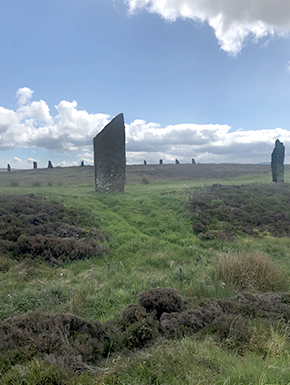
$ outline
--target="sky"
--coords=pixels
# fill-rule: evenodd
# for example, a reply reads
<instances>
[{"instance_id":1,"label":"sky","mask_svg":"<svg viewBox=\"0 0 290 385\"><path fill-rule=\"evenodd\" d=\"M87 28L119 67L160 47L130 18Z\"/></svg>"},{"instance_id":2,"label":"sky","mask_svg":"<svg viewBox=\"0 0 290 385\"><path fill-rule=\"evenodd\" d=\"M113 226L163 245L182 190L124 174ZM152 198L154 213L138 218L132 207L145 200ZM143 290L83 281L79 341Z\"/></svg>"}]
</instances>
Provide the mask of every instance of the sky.
<instances>
[{"instance_id":1,"label":"sky","mask_svg":"<svg viewBox=\"0 0 290 385\"><path fill-rule=\"evenodd\" d=\"M290 69L290 0L9 0L1 3L0 10L0 168L6 168L9 163L13 169L32 169L32 162L37 161L39 167L46 168L49 159L54 166L73 166L82 163L93 164L93 139L112 118L120 113L124 114L126 129L126 156L128 164L158 163L160 158L166 163L174 163L176 158L182 163L190 163L193 157L197 163L254 163L269 162L276 138L285 143L285 163L290 163Z\"/></svg>"}]
</instances>

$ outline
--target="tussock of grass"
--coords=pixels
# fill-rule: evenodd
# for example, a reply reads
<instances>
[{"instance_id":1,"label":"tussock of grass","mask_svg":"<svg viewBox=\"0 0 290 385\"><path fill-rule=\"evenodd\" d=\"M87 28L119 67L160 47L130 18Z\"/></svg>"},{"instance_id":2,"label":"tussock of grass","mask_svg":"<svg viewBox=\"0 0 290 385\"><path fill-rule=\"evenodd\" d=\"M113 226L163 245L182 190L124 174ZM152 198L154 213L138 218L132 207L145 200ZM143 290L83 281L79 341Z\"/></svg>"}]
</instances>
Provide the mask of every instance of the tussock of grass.
<instances>
[{"instance_id":1,"label":"tussock of grass","mask_svg":"<svg viewBox=\"0 0 290 385\"><path fill-rule=\"evenodd\" d=\"M228 285L239 291L244 290L253 290L263 292L274 291L286 291L289 287L289 283L287 277L277 265L267 256L263 253L259 252L252 253L238 252L230 252L221 255L216 268L217 277L222 285Z\"/></svg>"}]
</instances>

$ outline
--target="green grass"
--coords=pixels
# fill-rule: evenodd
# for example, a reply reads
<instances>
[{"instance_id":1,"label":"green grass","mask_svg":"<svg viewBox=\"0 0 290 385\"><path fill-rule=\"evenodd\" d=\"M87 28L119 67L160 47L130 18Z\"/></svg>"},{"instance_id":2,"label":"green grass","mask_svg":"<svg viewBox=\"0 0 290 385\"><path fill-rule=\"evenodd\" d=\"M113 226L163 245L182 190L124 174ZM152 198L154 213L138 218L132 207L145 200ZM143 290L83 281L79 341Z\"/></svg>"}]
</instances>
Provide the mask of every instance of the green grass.
<instances>
[{"instance_id":1,"label":"green grass","mask_svg":"<svg viewBox=\"0 0 290 385\"><path fill-rule=\"evenodd\" d=\"M180 181L174 180L156 181L149 175L150 184L143 184L137 177L127 184L123 194L102 194L93 192L93 183L77 184L78 175L65 170L66 174L61 185L60 177L54 178L52 169L48 178L45 173L35 181L31 170L31 178L21 176L17 184L9 182L17 180L16 174L10 175L0 185L0 195L23 194L33 193L61 203L70 208L88 210L89 214L85 219L84 226L90 229L95 227L107 235L110 255L68 263L60 267L52 267L40 261L26 261L16 262L0 255L0 320L32 310L55 312L71 312L91 320L107 321L118 316L129 303L138 303L137 297L144 290L159 287L169 287L177 289L186 297L200 299L208 297L221 298L234 296L237 289L223 286L215 270L221 254L261 253L283 269L289 283L290 269L290 238L275 238L268 236L262 239L245 236L236 237L233 241L219 240L203 241L193 233L191 220L185 209L191 195L214 183L231 184L261 184L270 182L268 174L249 174L230 179L205 179ZM258 348L246 352L243 357L234 354L213 337L186 338L180 341L158 340L153 347L137 354L119 358L109 355L106 362L102 363L102 368L110 368L83 380L83 384L284 384L290 384L289 361L289 337L273 328L273 334L263 335L262 331L257 332L260 339L257 343ZM5 383L20 383L21 372L27 373L27 381L36 385L41 376L53 369L42 362L29 361L23 364L26 369L16 366L5 374ZM61 374L64 383L81 384L80 378L72 379L68 374ZM290 171L285 172L285 182L290 182Z\"/></svg>"}]
</instances>

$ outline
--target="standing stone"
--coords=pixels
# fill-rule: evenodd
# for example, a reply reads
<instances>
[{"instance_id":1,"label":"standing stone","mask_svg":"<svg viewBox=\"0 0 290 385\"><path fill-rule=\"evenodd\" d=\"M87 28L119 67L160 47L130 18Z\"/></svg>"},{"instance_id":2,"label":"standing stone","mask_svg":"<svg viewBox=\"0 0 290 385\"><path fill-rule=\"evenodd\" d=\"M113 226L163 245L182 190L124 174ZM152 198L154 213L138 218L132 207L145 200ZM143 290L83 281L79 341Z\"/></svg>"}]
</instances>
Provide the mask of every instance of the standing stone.
<instances>
[{"instance_id":1,"label":"standing stone","mask_svg":"<svg viewBox=\"0 0 290 385\"><path fill-rule=\"evenodd\" d=\"M277 139L275 143L275 147L272 153L271 158L272 178L273 182L284 182L284 163L285 151L285 147L282 142L281 142Z\"/></svg>"},{"instance_id":2,"label":"standing stone","mask_svg":"<svg viewBox=\"0 0 290 385\"><path fill-rule=\"evenodd\" d=\"M84 167L84 161L81 161L81 162L80 166L83 167Z\"/></svg>"},{"instance_id":3,"label":"standing stone","mask_svg":"<svg viewBox=\"0 0 290 385\"><path fill-rule=\"evenodd\" d=\"M161 158L159 161L159 164L163 164L163 160Z\"/></svg>"},{"instance_id":4,"label":"standing stone","mask_svg":"<svg viewBox=\"0 0 290 385\"><path fill-rule=\"evenodd\" d=\"M48 168L53 168L53 166L50 160L48 162Z\"/></svg>"},{"instance_id":5,"label":"standing stone","mask_svg":"<svg viewBox=\"0 0 290 385\"><path fill-rule=\"evenodd\" d=\"M125 183L126 171L125 140L125 132L124 117L122 113L118 115L107 125L103 129L93 140L94 148L94 158L95 180L95 191L100 192L123 192Z\"/></svg>"},{"instance_id":6,"label":"standing stone","mask_svg":"<svg viewBox=\"0 0 290 385\"><path fill-rule=\"evenodd\" d=\"M144 165L148 164L147 163L145 159L144 161Z\"/></svg>"},{"instance_id":7,"label":"standing stone","mask_svg":"<svg viewBox=\"0 0 290 385\"><path fill-rule=\"evenodd\" d=\"M192 164L196 164L195 160L196 159L192 158Z\"/></svg>"},{"instance_id":8,"label":"standing stone","mask_svg":"<svg viewBox=\"0 0 290 385\"><path fill-rule=\"evenodd\" d=\"M180 164L180 163L178 159L175 159L175 164Z\"/></svg>"},{"instance_id":9,"label":"standing stone","mask_svg":"<svg viewBox=\"0 0 290 385\"><path fill-rule=\"evenodd\" d=\"M33 161L33 169L37 169L37 162L35 161Z\"/></svg>"},{"instance_id":10,"label":"standing stone","mask_svg":"<svg viewBox=\"0 0 290 385\"><path fill-rule=\"evenodd\" d=\"M7 171L10 172L11 171L11 167L10 164L7 164Z\"/></svg>"}]
</instances>

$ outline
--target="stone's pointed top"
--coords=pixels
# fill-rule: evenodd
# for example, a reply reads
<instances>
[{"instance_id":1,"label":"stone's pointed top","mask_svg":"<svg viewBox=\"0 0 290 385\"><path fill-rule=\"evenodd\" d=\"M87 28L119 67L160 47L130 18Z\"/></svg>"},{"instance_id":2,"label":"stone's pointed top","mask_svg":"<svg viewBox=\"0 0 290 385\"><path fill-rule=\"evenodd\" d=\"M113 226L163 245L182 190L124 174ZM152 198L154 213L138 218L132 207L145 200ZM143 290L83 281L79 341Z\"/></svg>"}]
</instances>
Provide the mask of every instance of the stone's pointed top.
<instances>
[{"instance_id":1,"label":"stone's pointed top","mask_svg":"<svg viewBox=\"0 0 290 385\"><path fill-rule=\"evenodd\" d=\"M281 140L277 139L275 142L275 147L279 146L283 146L283 143L279 141Z\"/></svg>"},{"instance_id":2,"label":"stone's pointed top","mask_svg":"<svg viewBox=\"0 0 290 385\"><path fill-rule=\"evenodd\" d=\"M125 130L124 117L123 113L120 113L111 120L96 136L95 138L101 135L101 136L104 135L108 134L110 135L112 134L107 132L115 130L118 132L124 131L125 134Z\"/></svg>"}]
</instances>

